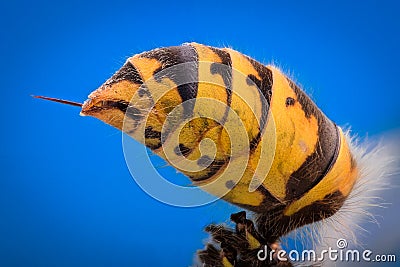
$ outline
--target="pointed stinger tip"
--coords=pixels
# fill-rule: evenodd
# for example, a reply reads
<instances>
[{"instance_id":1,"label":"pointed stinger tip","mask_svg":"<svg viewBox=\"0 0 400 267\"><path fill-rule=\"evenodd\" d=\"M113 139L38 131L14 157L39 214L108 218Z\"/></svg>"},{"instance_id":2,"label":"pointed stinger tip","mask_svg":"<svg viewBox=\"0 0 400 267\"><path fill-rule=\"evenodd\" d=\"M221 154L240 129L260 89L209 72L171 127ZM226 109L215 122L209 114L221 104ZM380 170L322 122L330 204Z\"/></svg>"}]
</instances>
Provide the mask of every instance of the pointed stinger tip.
<instances>
[{"instance_id":1,"label":"pointed stinger tip","mask_svg":"<svg viewBox=\"0 0 400 267\"><path fill-rule=\"evenodd\" d=\"M60 103L75 106L82 107L83 104L81 103L60 99L54 98L43 96L31 95L31 97L35 98L42 99L46 100Z\"/></svg>"}]
</instances>

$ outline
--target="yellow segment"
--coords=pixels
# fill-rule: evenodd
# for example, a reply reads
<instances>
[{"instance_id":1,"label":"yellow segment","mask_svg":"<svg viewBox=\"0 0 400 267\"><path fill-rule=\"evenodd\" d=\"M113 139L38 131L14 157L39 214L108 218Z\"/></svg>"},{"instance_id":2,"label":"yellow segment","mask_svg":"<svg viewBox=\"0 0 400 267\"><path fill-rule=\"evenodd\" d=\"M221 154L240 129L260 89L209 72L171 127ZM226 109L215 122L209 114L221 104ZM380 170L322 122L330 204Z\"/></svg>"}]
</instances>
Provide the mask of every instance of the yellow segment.
<instances>
[{"instance_id":1,"label":"yellow segment","mask_svg":"<svg viewBox=\"0 0 400 267\"><path fill-rule=\"evenodd\" d=\"M153 77L153 75L154 71L161 67L161 63L158 60L154 59L145 58L138 54L128 59L136 68L141 76L143 81L145 82L151 78Z\"/></svg>"},{"instance_id":2,"label":"yellow segment","mask_svg":"<svg viewBox=\"0 0 400 267\"><path fill-rule=\"evenodd\" d=\"M286 217L294 214L304 207L308 206L317 201L323 200L326 195L333 193L338 190L346 197L348 196L355 182L359 176L359 173L357 168L352 169L351 163L352 159L349 147L341 129L339 129L341 142L338 157L332 168L322 180L314 187L298 200L293 202L285 209L284 214Z\"/></svg>"},{"instance_id":3,"label":"yellow segment","mask_svg":"<svg viewBox=\"0 0 400 267\"><path fill-rule=\"evenodd\" d=\"M273 73L274 82L273 83L271 104L270 105L271 113L274 119L276 126L276 137L278 141L276 145L275 156L270 171L263 183L267 190L277 198L283 200L286 195L286 185L290 175L300 167L304 163L308 156L312 154L316 148L316 144L318 140L318 122L314 115L308 118L302 108L301 104L297 100L297 95L290 86L285 76L275 67L269 66ZM286 100L288 96L296 100L294 105L286 107Z\"/></svg>"},{"instance_id":4,"label":"yellow segment","mask_svg":"<svg viewBox=\"0 0 400 267\"><path fill-rule=\"evenodd\" d=\"M198 85L197 98L204 98L216 100L226 104L228 95L227 94L225 85L224 81L222 77L219 73L213 74L211 72L211 68L213 63L220 63L222 66L220 57L209 47L195 43L192 43L191 46L195 47L198 57ZM196 104L194 108L194 114L198 115L207 114L219 114L219 116L215 115L213 119L220 122L225 112L225 109L221 110L222 106L211 105L198 105ZM211 112L206 110L204 109L211 109Z\"/></svg>"},{"instance_id":5,"label":"yellow segment","mask_svg":"<svg viewBox=\"0 0 400 267\"><path fill-rule=\"evenodd\" d=\"M123 80L116 83L106 86L102 86L97 90L90 94L89 98L95 99L91 101L91 105L95 106L102 101L116 100L115 101L121 100L125 101L130 102L133 96L139 87L139 85L125 80ZM124 113L119 110L115 109L109 110L103 110L99 109L94 113L90 113L91 116L94 116L103 121L119 129L123 128L124 117ZM129 131L131 129L124 129L125 131Z\"/></svg>"},{"instance_id":6,"label":"yellow segment","mask_svg":"<svg viewBox=\"0 0 400 267\"><path fill-rule=\"evenodd\" d=\"M246 128L249 136L249 141L256 137L260 130L260 121L262 114L262 103L260 99L260 95L261 93L255 85L249 85L247 82L248 75L254 75L257 79L261 80L260 76L247 57L234 50L225 48L220 50L230 53L232 64L232 94L231 107L239 116Z\"/></svg>"},{"instance_id":7,"label":"yellow segment","mask_svg":"<svg viewBox=\"0 0 400 267\"><path fill-rule=\"evenodd\" d=\"M255 249L260 247L261 245L259 241L251 234L247 232L246 231L246 236L250 246L250 249Z\"/></svg>"},{"instance_id":8,"label":"yellow segment","mask_svg":"<svg viewBox=\"0 0 400 267\"><path fill-rule=\"evenodd\" d=\"M260 206L265 196L259 191L249 192L249 183L252 178L254 173L251 169L247 168L240 181L236 186L223 197L223 199L234 204L239 204L253 206L255 207Z\"/></svg>"},{"instance_id":9,"label":"yellow segment","mask_svg":"<svg viewBox=\"0 0 400 267\"><path fill-rule=\"evenodd\" d=\"M233 267L233 266L228 260L226 257L223 257L222 261L223 267Z\"/></svg>"},{"instance_id":10,"label":"yellow segment","mask_svg":"<svg viewBox=\"0 0 400 267\"><path fill-rule=\"evenodd\" d=\"M126 80L121 80L120 82L114 83L110 85L100 87L100 89L95 91L91 93L89 97L92 98L96 98L97 102L104 100L108 100L112 99L119 100L124 100L128 102L131 100L135 92L136 92L140 85Z\"/></svg>"},{"instance_id":11,"label":"yellow segment","mask_svg":"<svg viewBox=\"0 0 400 267\"><path fill-rule=\"evenodd\" d=\"M138 54L128 59L136 68L142 77L147 89L151 96L151 100L155 103L153 108L150 110L151 104L148 99L135 95L134 99L128 101L132 101L139 110L143 111L147 110L148 116L146 120L146 127L151 126L153 130L161 132L168 114L177 106L182 102L181 98L177 89L177 85L169 78L164 78L159 82L155 80L153 75L155 70L159 69L161 67L161 63L155 59L150 59L142 57ZM140 141L140 135L143 135L142 131L134 134L134 137ZM147 144L158 144L157 140L146 140ZM161 148L158 149L158 153L161 157L165 156Z\"/></svg>"}]
</instances>

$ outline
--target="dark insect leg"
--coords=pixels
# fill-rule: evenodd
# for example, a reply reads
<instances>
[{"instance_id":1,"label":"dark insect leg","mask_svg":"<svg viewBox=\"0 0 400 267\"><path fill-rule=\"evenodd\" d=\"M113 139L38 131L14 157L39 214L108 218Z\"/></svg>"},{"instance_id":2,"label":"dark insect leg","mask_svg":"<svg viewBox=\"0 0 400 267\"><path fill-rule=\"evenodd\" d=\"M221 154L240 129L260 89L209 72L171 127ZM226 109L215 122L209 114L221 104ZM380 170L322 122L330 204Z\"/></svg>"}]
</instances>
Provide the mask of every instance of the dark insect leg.
<instances>
[{"instance_id":1,"label":"dark insect leg","mask_svg":"<svg viewBox=\"0 0 400 267\"><path fill-rule=\"evenodd\" d=\"M294 266L288 261L278 261L274 256L270 257L272 249L270 244L258 233L254 226L253 222L246 218L246 212L242 211L231 215L231 220L236 224L235 229L230 229L220 225L208 225L205 230L210 233L215 245L209 243L204 250L198 251L197 255L198 255L202 267L274 267L287 267Z\"/></svg>"}]
</instances>

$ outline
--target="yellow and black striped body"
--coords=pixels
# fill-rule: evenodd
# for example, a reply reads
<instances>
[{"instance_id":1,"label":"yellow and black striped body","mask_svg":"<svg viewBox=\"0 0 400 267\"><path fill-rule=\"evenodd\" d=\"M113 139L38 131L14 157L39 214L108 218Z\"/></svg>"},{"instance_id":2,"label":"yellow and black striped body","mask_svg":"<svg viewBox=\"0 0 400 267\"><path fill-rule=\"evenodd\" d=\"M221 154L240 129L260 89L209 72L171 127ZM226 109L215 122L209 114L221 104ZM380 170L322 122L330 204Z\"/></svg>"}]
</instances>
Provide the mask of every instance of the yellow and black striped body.
<instances>
[{"instance_id":1,"label":"yellow and black striped body","mask_svg":"<svg viewBox=\"0 0 400 267\"><path fill-rule=\"evenodd\" d=\"M162 48L136 55L128 59L125 65L97 90L91 94L82 109L82 114L95 117L125 132L144 144L190 178L196 186L210 185L205 190L234 204L255 212L258 216L257 227L267 241L272 242L293 229L331 216L339 209L350 192L358 176L358 171L341 128L327 118L304 92L276 67L264 65L236 51L226 48L221 49L193 43L175 47ZM206 139L213 142L211 155L202 152L199 144ZM244 163L243 171L223 173L229 168L239 166ZM188 160L189 170L178 163L183 160ZM258 187L251 189L255 180Z\"/></svg>"}]
</instances>

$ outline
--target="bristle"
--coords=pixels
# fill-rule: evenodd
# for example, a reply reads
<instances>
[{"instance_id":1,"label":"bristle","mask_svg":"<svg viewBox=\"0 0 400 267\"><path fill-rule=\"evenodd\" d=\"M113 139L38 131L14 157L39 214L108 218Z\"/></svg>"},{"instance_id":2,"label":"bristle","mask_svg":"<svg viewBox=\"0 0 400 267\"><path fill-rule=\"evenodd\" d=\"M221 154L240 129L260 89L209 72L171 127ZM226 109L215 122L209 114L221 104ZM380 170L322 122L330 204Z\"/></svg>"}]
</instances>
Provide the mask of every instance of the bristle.
<instances>
[{"instance_id":1,"label":"bristle","mask_svg":"<svg viewBox=\"0 0 400 267\"><path fill-rule=\"evenodd\" d=\"M42 96L30 95L35 98L47 100L64 104L75 106L82 107L83 104L81 103L76 102L72 101L65 100L54 98Z\"/></svg>"}]
</instances>

